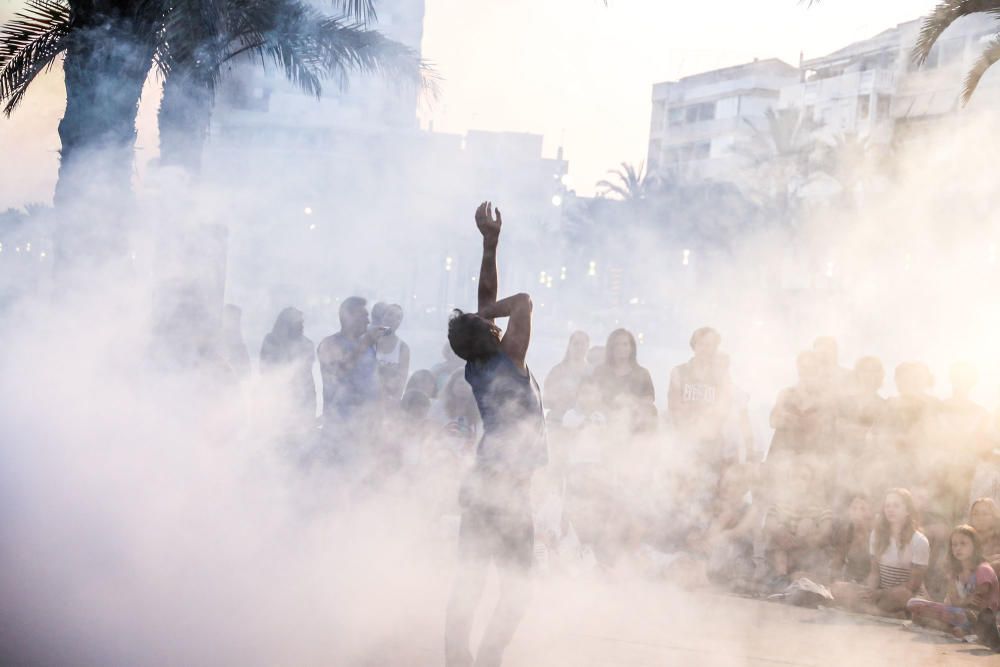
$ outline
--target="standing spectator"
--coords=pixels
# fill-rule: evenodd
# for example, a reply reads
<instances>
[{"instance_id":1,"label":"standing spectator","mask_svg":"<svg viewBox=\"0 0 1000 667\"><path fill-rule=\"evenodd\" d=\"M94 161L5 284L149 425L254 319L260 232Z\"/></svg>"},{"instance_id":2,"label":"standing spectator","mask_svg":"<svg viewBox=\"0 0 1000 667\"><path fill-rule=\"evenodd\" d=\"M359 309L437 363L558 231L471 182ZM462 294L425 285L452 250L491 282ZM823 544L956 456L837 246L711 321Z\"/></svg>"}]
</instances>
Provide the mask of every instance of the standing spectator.
<instances>
[{"instance_id":1,"label":"standing spectator","mask_svg":"<svg viewBox=\"0 0 1000 667\"><path fill-rule=\"evenodd\" d=\"M839 365L839 347L835 338L828 336L820 336L814 342L812 348L818 368L819 380L824 391L830 395L831 399L836 400L844 391L848 389L851 381L851 371Z\"/></svg>"},{"instance_id":2,"label":"standing spectator","mask_svg":"<svg viewBox=\"0 0 1000 667\"><path fill-rule=\"evenodd\" d=\"M882 492L881 481L886 471L881 469L881 458L873 455L878 451L879 426L884 422L886 401L879 393L884 381L884 370L879 358L867 356L857 360L845 391L836 402L835 431L836 479L856 478L851 491ZM841 502L844 498L834 498L835 502Z\"/></svg>"},{"instance_id":3,"label":"standing spectator","mask_svg":"<svg viewBox=\"0 0 1000 667\"><path fill-rule=\"evenodd\" d=\"M734 383L730 371L730 360L728 355L719 353L716 360L719 367L719 374L722 378L722 394L724 398L720 407L722 415L722 442L721 459L724 465L731 465L739 463L760 463L763 454L758 450L749 413L749 394Z\"/></svg>"},{"instance_id":4,"label":"standing spectator","mask_svg":"<svg viewBox=\"0 0 1000 667\"><path fill-rule=\"evenodd\" d=\"M436 385L436 391L439 395L451 377L456 370L460 370L464 368L464 362L457 356L448 342L445 342L441 352L442 356L442 360L430 368L430 371L434 377Z\"/></svg>"},{"instance_id":5,"label":"standing spectator","mask_svg":"<svg viewBox=\"0 0 1000 667\"><path fill-rule=\"evenodd\" d=\"M606 347L606 362L594 370L594 377L600 387L602 396L609 416L615 414L626 419L630 426L638 414L636 406L642 403L652 403L655 399L655 390L648 370L640 365L637 360L637 346L634 336L625 329L617 329L609 335Z\"/></svg>"},{"instance_id":6,"label":"standing spectator","mask_svg":"<svg viewBox=\"0 0 1000 667\"><path fill-rule=\"evenodd\" d=\"M768 461L779 458L794 458L816 467L827 454L824 450L832 445L833 417L832 406L822 388L822 377L814 352L806 351L799 354L797 361L798 383L780 393L770 416L770 424L774 431L768 455Z\"/></svg>"},{"instance_id":7,"label":"standing spectator","mask_svg":"<svg viewBox=\"0 0 1000 667\"><path fill-rule=\"evenodd\" d=\"M288 307L280 312L271 331L264 338L260 354L260 369L263 376L273 375L287 381L288 394L292 407L298 419L305 423L309 423L316 418L316 390L312 370L315 359L313 342L304 336L304 314L296 308Z\"/></svg>"},{"instance_id":8,"label":"standing spectator","mask_svg":"<svg viewBox=\"0 0 1000 667\"><path fill-rule=\"evenodd\" d=\"M225 304L222 323L223 343L223 356L237 379L242 381L248 378L251 370L249 354L243 338L241 327L242 310L233 304Z\"/></svg>"},{"instance_id":9,"label":"standing spectator","mask_svg":"<svg viewBox=\"0 0 1000 667\"><path fill-rule=\"evenodd\" d=\"M377 304L372 308L373 324L377 327L383 327L386 331L376 344L377 375L381 397L388 403L394 403L400 400L409 373L410 357L410 347L398 337L397 331L403 320L403 308L397 304Z\"/></svg>"},{"instance_id":10,"label":"standing spectator","mask_svg":"<svg viewBox=\"0 0 1000 667\"><path fill-rule=\"evenodd\" d=\"M459 370L454 372L442 391L440 399L434 406L431 413L436 422L440 424L443 437L440 443L458 460L471 453L480 432L480 415L470 384L466 381L464 371Z\"/></svg>"},{"instance_id":11,"label":"standing spectator","mask_svg":"<svg viewBox=\"0 0 1000 667\"><path fill-rule=\"evenodd\" d=\"M546 406L549 410L549 420L555 423L560 423L565 412L574 405L581 381L589 374L590 369L586 359L590 343L589 335L582 331L575 331L570 337L563 360L550 371L544 382L544 393Z\"/></svg>"},{"instance_id":12,"label":"standing spectator","mask_svg":"<svg viewBox=\"0 0 1000 667\"><path fill-rule=\"evenodd\" d=\"M586 361L591 371L604 364L606 360L606 347L603 345L597 345L591 347L587 352L586 357Z\"/></svg>"},{"instance_id":13,"label":"standing spectator","mask_svg":"<svg viewBox=\"0 0 1000 667\"><path fill-rule=\"evenodd\" d=\"M405 389L404 394L413 391L418 391L422 393L432 401L436 399L438 395L437 385L433 373L429 370L425 369L421 369L414 372L407 382Z\"/></svg>"},{"instance_id":14,"label":"standing spectator","mask_svg":"<svg viewBox=\"0 0 1000 667\"><path fill-rule=\"evenodd\" d=\"M897 366L894 376L898 395L889 399L886 404L885 423L882 429L886 441L879 446L887 448L886 454L890 457L889 469L895 478L884 481L891 485L903 482L911 485L920 481L920 471L916 464L921 462L920 455L925 452L932 454L930 444L934 421L940 411L940 401L928 393L935 382L929 370L924 364L917 362L904 362Z\"/></svg>"},{"instance_id":15,"label":"standing spectator","mask_svg":"<svg viewBox=\"0 0 1000 667\"><path fill-rule=\"evenodd\" d=\"M365 299L358 297L349 297L343 301L339 309L340 331L324 339L317 348L323 384L323 415L327 423L348 423L356 419L369 417L368 413L373 407L378 394L375 345L388 330L377 327L369 328L369 318Z\"/></svg>"},{"instance_id":16,"label":"standing spectator","mask_svg":"<svg viewBox=\"0 0 1000 667\"><path fill-rule=\"evenodd\" d=\"M675 431L686 444L693 446L698 459L713 469L720 469L723 453L723 430L727 409L725 404L723 371L728 371L728 367L718 362L718 351L722 338L712 327L703 327L696 330L690 338L690 346L694 353L693 357L687 362L674 368L671 373L668 396L668 408Z\"/></svg>"}]
</instances>

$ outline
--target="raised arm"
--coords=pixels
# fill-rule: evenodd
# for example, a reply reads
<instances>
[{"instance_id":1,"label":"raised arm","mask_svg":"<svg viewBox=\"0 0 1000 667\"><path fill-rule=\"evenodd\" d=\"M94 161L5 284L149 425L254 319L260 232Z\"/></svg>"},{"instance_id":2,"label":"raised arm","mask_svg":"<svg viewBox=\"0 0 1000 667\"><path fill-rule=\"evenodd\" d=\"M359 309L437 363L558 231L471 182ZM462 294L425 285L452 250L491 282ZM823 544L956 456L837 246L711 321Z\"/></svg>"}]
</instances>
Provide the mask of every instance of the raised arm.
<instances>
[{"instance_id":1,"label":"raised arm","mask_svg":"<svg viewBox=\"0 0 1000 667\"><path fill-rule=\"evenodd\" d=\"M524 370L527 350L529 346L531 333L532 303L529 295L525 293L520 293L501 300L479 311L480 316L491 321L497 318L508 317L509 322L500 343L500 349L520 368Z\"/></svg>"},{"instance_id":2,"label":"raised arm","mask_svg":"<svg viewBox=\"0 0 1000 667\"><path fill-rule=\"evenodd\" d=\"M484 318L483 312L497 303L498 281L497 260L496 255L500 230L502 225L500 210L496 208L495 219L491 202L483 202L477 209L475 215L476 224L483 237L483 253L478 286L478 311Z\"/></svg>"}]
</instances>

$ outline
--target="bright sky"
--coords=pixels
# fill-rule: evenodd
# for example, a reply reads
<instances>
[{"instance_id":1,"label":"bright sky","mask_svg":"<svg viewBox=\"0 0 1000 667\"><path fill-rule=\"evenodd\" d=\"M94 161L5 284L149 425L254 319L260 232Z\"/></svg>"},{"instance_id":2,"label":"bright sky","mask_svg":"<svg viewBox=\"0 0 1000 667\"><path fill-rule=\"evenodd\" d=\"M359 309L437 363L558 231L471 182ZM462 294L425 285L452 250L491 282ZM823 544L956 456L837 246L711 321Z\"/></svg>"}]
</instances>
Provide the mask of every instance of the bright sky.
<instances>
[{"instance_id":1,"label":"bright sky","mask_svg":"<svg viewBox=\"0 0 1000 667\"><path fill-rule=\"evenodd\" d=\"M423 55L437 64L446 79L439 108L423 116L435 119L435 129L450 131L477 129L529 131L546 135L546 154L553 155L560 144L564 146L575 188L587 194L606 171L623 161L638 162L645 159L652 83L761 58L778 57L796 65L801 50L807 58L819 56L928 12L937 3L933 0L822 0L811 7L796 0L716 0L712 2L673 2L661 0L608 0L607 8L601 0L427 0Z\"/></svg>"},{"instance_id":2,"label":"bright sky","mask_svg":"<svg viewBox=\"0 0 1000 667\"><path fill-rule=\"evenodd\" d=\"M801 49L807 57L817 56L928 12L935 0L824 0L810 8L796 0L716 0L712 2L669 2L662 0L610 0L607 7L599 0L427 0L423 55L435 63L444 80L442 97L434 108L422 111L424 121L433 119L437 131L462 132L469 129L528 131L545 135L547 156L563 145L575 187L583 194L592 191L594 182L621 161L643 161L648 131L651 84L687 74L761 58L778 57L796 64ZM55 176L56 124L62 113L62 91L58 71L30 92L20 111L10 120L0 119L0 153L20 158L0 163L0 209L30 201L48 201ZM140 148L155 142L155 101L146 99L140 113ZM22 0L0 0L0 20L9 17Z\"/></svg>"}]
</instances>

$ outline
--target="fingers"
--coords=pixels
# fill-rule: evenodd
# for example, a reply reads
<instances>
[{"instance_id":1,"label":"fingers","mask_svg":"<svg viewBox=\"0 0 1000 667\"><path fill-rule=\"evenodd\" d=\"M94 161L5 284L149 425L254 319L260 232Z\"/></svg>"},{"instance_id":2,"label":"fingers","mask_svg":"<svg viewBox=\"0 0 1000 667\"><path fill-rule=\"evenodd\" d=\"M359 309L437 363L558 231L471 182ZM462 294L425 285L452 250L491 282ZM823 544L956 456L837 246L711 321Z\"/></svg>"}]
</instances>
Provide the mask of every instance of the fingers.
<instances>
[{"instance_id":1,"label":"fingers","mask_svg":"<svg viewBox=\"0 0 1000 667\"><path fill-rule=\"evenodd\" d=\"M496 211L496 222L498 226L502 226L502 221L501 212L499 208L497 208Z\"/></svg>"},{"instance_id":2,"label":"fingers","mask_svg":"<svg viewBox=\"0 0 1000 667\"><path fill-rule=\"evenodd\" d=\"M488 201L486 204L487 208L486 209L487 220L491 221L493 220L493 212L492 203Z\"/></svg>"}]
</instances>

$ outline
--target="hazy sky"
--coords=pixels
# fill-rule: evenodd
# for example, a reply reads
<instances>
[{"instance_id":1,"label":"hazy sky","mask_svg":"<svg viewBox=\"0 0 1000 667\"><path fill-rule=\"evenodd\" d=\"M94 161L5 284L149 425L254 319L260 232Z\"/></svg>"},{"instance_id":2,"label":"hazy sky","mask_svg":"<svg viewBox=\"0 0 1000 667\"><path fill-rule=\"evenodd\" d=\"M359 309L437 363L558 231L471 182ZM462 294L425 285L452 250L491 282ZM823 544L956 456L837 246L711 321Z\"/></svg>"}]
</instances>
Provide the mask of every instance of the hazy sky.
<instances>
[{"instance_id":1,"label":"hazy sky","mask_svg":"<svg viewBox=\"0 0 1000 667\"><path fill-rule=\"evenodd\" d=\"M599 0L427 0L424 52L444 77L443 96L435 107L420 113L425 122L433 118L436 130L460 132L470 129L527 131L546 135L546 154L553 155L560 144L565 147L575 188L588 193L605 171L622 161L638 162L644 158L648 131L650 87L653 83L704 70L767 57L779 57L794 64L801 49L807 57L815 57L929 11L935 0L826 0L810 8L793 0L719 0L705 3L656 0L610 0L607 7ZM0 165L0 208L29 201L48 201L54 180L58 142L54 127L63 112L58 71L33 90L13 120L0 120L0 152L17 154L21 159ZM155 100L145 99L140 115L140 152L155 144ZM21 0L0 0L0 20L21 6Z\"/></svg>"},{"instance_id":2,"label":"hazy sky","mask_svg":"<svg viewBox=\"0 0 1000 667\"><path fill-rule=\"evenodd\" d=\"M652 83L759 58L778 57L796 65L801 50L809 59L924 14L936 4L933 0L824 0L811 8L794 0L717 0L713 2L673 2L662 0L609 0L607 7L599 0L427 0L424 55L436 63L446 79L443 99L436 110L424 115L434 119L436 129L458 131L470 128L519 130L545 134L548 154L563 144L576 188L586 192L610 168L622 161L638 162L645 158Z\"/></svg>"}]
</instances>

